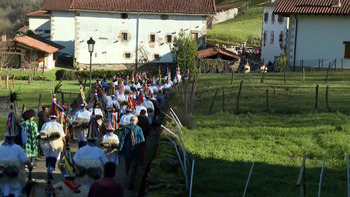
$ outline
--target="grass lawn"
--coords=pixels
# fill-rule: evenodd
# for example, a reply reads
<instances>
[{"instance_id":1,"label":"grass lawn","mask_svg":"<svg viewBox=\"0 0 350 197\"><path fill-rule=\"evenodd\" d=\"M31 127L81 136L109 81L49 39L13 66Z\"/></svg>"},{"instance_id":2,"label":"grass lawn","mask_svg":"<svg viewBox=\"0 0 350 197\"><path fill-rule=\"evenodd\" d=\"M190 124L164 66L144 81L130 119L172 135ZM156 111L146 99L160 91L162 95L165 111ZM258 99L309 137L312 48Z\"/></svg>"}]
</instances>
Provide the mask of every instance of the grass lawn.
<instances>
[{"instance_id":1,"label":"grass lawn","mask_svg":"<svg viewBox=\"0 0 350 197\"><path fill-rule=\"evenodd\" d=\"M238 45L246 41L248 46L252 46L258 48L260 47L260 40L262 28L262 17L263 7L252 7L244 11L244 15L239 16L235 18L225 22L213 25L213 28L208 30L207 34L208 42L213 43L222 43L227 44Z\"/></svg>"},{"instance_id":2,"label":"grass lawn","mask_svg":"<svg viewBox=\"0 0 350 197\"><path fill-rule=\"evenodd\" d=\"M308 197L317 195L319 178L323 159L323 153L327 154L321 192L323 196L345 196L347 191L346 186L346 154L350 152L350 106L349 102L350 94L349 71L337 71L332 74L328 84L324 84L325 72L321 71L306 72L306 82L302 83L302 72L287 73L287 83L283 84L283 73L268 73L264 84L260 83L261 74L235 74L234 84L230 86L231 74L212 74L199 76L194 115L197 123L197 129L186 131L183 137L184 143L188 151L196 161L193 191L193 196L242 196L252 162L256 161L246 196L298 196L299 189L296 185L303 155L307 155L306 166L306 189ZM234 113L240 80L244 80L240 104L241 114ZM319 109L317 113L313 111L315 104L315 84L320 84L319 95ZM329 84L329 103L333 113L328 113L325 104L325 88ZM211 115L208 115L209 110L216 88L220 89ZM266 110L265 89L270 89L270 114ZM222 110L222 89L225 89L225 111ZM277 106L275 103L271 86L276 89Z\"/></svg>"}]
</instances>

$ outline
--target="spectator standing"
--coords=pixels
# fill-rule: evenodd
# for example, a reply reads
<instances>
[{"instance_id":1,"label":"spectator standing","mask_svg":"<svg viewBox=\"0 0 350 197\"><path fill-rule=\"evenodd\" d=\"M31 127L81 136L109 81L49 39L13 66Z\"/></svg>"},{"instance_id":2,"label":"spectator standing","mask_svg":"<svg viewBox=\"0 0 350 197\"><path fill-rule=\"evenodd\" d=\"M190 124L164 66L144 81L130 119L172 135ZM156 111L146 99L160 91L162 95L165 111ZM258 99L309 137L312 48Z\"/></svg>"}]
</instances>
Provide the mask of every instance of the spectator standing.
<instances>
[{"instance_id":1,"label":"spectator standing","mask_svg":"<svg viewBox=\"0 0 350 197\"><path fill-rule=\"evenodd\" d=\"M43 110L38 113L39 120L38 125L38 130L40 131L44 123L48 122L50 120L49 117L49 110L47 106L43 106L42 109Z\"/></svg>"},{"instance_id":2,"label":"spectator standing","mask_svg":"<svg viewBox=\"0 0 350 197\"><path fill-rule=\"evenodd\" d=\"M125 126L123 129L121 137L119 146L119 150L121 153L125 158L125 166L126 174L128 178L127 189L132 190L133 188L137 172L137 168L139 164L140 160L141 150L141 144L145 142L144 136L142 130L138 125L137 127L138 119L136 116L132 116L131 119L131 123Z\"/></svg>"},{"instance_id":3,"label":"spectator standing","mask_svg":"<svg viewBox=\"0 0 350 197\"><path fill-rule=\"evenodd\" d=\"M40 134L39 133L37 125L34 121L35 114L34 110L30 109L30 110L25 111L22 116L24 120L21 124L21 127L24 131L27 139L24 147L26 155L30 160L32 166L34 166L35 160L36 155L37 157L38 151L38 138Z\"/></svg>"},{"instance_id":4,"label":"spectator standing","mask_svg":"<svg viewBox=\"0 0 350 197\"><path fill-rule=\"evenodd\" d=\"M145 140L145 143L142 143L141 146L141 154L140 159L143 165L144 159L145 146L147 139L147 137L151 129L151 126L146 115L146 111L143 109L144 110L141 110L139 118L138 116L138 121L137 125L142 129Z\"/></svg>"}]
</instances>

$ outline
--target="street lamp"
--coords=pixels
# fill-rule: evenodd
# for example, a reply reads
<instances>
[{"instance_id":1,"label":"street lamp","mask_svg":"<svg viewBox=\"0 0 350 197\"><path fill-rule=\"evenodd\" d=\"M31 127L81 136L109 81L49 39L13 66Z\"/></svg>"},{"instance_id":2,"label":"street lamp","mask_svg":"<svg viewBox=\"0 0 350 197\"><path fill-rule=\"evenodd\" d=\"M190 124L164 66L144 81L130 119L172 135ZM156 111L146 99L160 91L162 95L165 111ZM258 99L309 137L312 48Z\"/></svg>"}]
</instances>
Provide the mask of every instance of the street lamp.
<instances>
[{"instance_id":1,"label":"street lamp","mask_svg":"<svg viewBox=\"0 0 350 197\"><path fill-rule=\"evenodd\" d=\"M91 87L92 71L92 54L94 50L94 46L95 42L92 38L91 36L90 38L87 42L88 46L88 50L90 54L90 74L89 85L90 83L89 87L90 87L89 91L91 91Z\"/></svg>"}]
</instances>

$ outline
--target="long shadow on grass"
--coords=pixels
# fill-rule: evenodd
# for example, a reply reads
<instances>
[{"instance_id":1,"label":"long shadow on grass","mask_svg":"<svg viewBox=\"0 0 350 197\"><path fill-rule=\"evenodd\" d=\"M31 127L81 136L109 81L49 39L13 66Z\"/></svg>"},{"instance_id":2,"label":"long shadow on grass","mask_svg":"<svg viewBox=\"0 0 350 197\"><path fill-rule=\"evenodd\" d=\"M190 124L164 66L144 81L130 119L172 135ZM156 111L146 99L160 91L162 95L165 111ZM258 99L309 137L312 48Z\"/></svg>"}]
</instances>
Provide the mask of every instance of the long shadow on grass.
<instances>
[{"instance_id":1,"label":"long shadow on grass","mask_svg":"<svg viewBox=\"0 0 350 197\"><path fill-rule=\"evenodd\" d=\"M195 159L195 167L193 191L193 196L242 196L252 163L248 162L234 161L232 162L224 160L209 158L202 158L197 155L193 155L192 158ZM273 165L265 163L255 163L254 167L247 191L246 196L299 196L299 187L296 186L296 183L300 169L300 167ZM346 169L339 171L325 168L323 178L321 190L322 196L346 196ZM318 185L321 171L322 161L320 160L319 168L308 168L308 159L306 165L306 190L307 196L316 196L318 191ZM300 160L301 165L302 158L293 158Z\"/></svg>"}]
</instances>

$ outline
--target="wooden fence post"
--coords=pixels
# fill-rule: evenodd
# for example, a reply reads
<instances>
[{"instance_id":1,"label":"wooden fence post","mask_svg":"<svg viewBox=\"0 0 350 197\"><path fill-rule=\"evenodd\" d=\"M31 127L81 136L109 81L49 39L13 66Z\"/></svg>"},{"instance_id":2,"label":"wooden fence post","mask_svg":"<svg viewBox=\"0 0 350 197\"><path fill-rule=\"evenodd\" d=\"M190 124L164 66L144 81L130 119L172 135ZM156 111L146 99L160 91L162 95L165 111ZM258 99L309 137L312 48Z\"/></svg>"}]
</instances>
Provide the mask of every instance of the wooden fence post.
<instances>
[{"instance_id":1,"label":"wooden fence post","mask_svg":"<svg viewBox=\"0 0 350 197\"><path fill-rule=\"evenodd\" d=\"M225 110L225 91L224 90L225 90L224 88L222 93L223 93L223 113Z\"/></svg>"},{"instance_id":2,"label":"wooden fence post","mask_svg":"<svg viewBox=\"0 0 350 197\"><path fill-rule=\"evenodd\" d=\"M209 116L211 114L212 110L215 100L218 90L218 88L217 88L214 96L212 102L209 112Z\"/></svg>"},{"instance_id":3,"label":"wooden fence post","mask_svg":"<svg viewBox=\"0 0 350 197\"><path fill-rule=\"evenodd\" d=\"M316 85L316 89L315 102L315 110L318 110L318 99L319 89L319 85Z\"/></svg>"},{"instance_id":4,"label":"wooden fence post","mask_svg":"<svg viewBox=\"0 0 350 197\"><path fill-rule=\"evenodd\" d=\"M239 113L239 103L242 87L243 83L243 79L240 83L239 91L237 96L236 109L236 113Z\"/></svg>"},{"instance_id":5,"label":"wooden fence post","mask_svg":"<svg viewBox=\"0 0 350 197\"><path fill-rule=\"evenodd\" d=\"M61 104L64 104L64 94L65 93L61 92Z\"/></svg>"},{"instance_id":6,"label":"wooden fence post","mask_svg":"<svg viewBox=\"0 0 350 197\"><path fill-rule=\"evenodd\" d=\"M85 92L86 83L87 79L85 78L84 77L84 82L83 91Z\"/></svg>"},{"instance_id":7,"label":"wooden fence post","mask_svg":"<svg viewBox=\"0 0 350 197\"><path fill-rule=\"evenodd\" d=\"M13 74L12 83L13 88L15 88L15 76Z\"/></svg>"},{"instance_id":8,"label":"wooden fence post","mask_svg":"<svg viewBox=\"0 0 350 197\"><path fill-rule=\"evenodd\" d=\"M38 114L42 109L42 96L40 92L39 96L38 109Z\"/></svg>"},{"instance_id":9,"label":"wooden fence post","mask_svg":"<svg viewBox=\"0 0 350 197\"><path fill-rule=\"evenodd\" d=\"M234 72L232 70L231 83L232 86L234 79Z\"/></svg>"},{"instance_id":10,"label":"wooden fence post","mask_svg":"<svg viewBox=\"0 0 350 197\"><path fill-rule=\"evenodd\" d=\"M329 91L329 86L327 86L326 89L326 103L327 109L330 114L331 110L331 109L329 105L329 101L328 97Z\"/></svg>"},{"instance_id":11,"label":"wooden fence post","mask_svg":"<svg viewBox=\"0 0 350 197\"><path fill-rule=\"evenodd\" d=\"M5 89L9 89L9 77L10 76L6 75L5 82Z\"/></svg>"},{"instance_id":12,"label":"wooden fence post","mask_svg":"<svg viewBox=\"0 0 350 197\"><path fill-rule=\"evenodd\" d=\"M267 88L266 93L266 103L267 111L270 112L269 98L269 91Z\"/></svg>"},{"instance_id":13,"label":"wooden fence post","mask_svg":"<svg viewBox=\"0 0 350 197\"><path fill-rule=\"evenodd\" d=\"M305 68L303 68L303 77L302 80L303 78L303 83L305 83Z\"/></svg>"}]
</instances>

